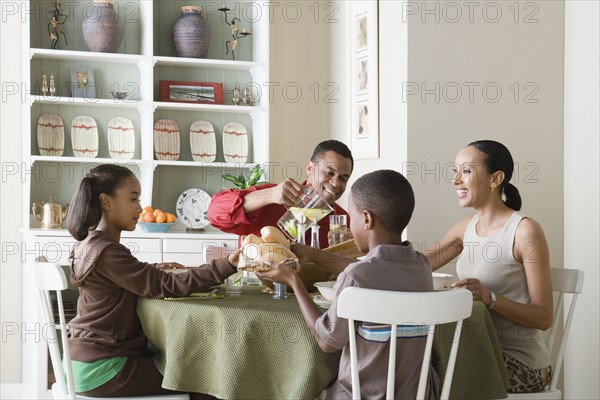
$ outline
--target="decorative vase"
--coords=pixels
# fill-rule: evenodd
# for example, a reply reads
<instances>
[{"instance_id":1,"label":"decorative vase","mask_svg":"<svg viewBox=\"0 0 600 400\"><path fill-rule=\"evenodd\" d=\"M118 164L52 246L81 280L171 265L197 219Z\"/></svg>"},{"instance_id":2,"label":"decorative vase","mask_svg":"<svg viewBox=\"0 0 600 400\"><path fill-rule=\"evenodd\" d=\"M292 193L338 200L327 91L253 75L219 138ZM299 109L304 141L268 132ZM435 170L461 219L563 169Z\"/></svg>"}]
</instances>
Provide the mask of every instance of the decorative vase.
<instances>
[{"instance_id":1,"label":"decorative vase","mask_svg":"<svg viewBox=\"0 0 600 400\"><path fill-rule=\"evenodd\" d=\"M117 13L116 13L111 0L94 0L94 5L88 8L85 13L82 29L85 43L90 51L97 52L115 53L119 50L124 34L124 24L120 21Z\"/></svg>"},{"instance_id":2,"label":"decorative vase","mask_svg":"<svg viewBox=\"0 0 600 400\"><path fill-rule=\"evenodd\" d=\"M201 17L201 7L195 6L185 6L181 8L181 15L174 23L172 29L172 36L176 51L178 57L199 58L206 58L211 37L211 32L210 27L206 21Z\"/></svg>"}]
</instances>

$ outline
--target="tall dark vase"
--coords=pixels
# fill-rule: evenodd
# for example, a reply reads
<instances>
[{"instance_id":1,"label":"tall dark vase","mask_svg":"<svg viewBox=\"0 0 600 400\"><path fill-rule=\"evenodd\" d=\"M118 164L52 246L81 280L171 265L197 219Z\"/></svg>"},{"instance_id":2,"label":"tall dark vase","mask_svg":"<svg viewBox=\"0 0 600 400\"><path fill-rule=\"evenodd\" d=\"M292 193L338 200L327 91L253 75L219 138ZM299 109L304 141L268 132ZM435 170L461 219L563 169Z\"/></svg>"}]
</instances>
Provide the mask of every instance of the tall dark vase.
<instances>
[{"instance_id":1,"label":"tall dark vase","mask_svg":"<svg viewBox=\"0 0 600 400\"><path fill-rule=\"evenodd\" d=\"M124 35L124 24L120 21L117 13L116 13L111 0L94 0L94 5L86 9L82 26L84 40L89 50L93 52L101 52L114 53L118 52L120 46Z\"/></svg>"},{"instance_id":2,"label":"tall dark vase","mask_svg":"<svg viewBox=\"0 0 600 400\"><path fill-rule=\"evenodd\" d=\"M201 17L201 7L195 6L185 6L181 8L181 15L174 23L172 29L172 37L178 57L201 58L206 58L211 37L211 32L210 27L206 21Z\"/></svg>"}]
</instances>

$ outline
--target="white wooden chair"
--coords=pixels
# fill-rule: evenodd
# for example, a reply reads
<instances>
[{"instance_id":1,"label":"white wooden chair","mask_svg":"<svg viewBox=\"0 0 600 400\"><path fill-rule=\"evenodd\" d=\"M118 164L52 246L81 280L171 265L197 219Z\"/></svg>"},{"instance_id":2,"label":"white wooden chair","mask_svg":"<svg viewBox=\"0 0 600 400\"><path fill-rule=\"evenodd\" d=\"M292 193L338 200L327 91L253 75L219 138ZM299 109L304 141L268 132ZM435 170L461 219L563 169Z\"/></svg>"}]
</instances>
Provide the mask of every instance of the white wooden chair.
<instances>
[{"instance_id":1,"label":"white wooden chair","mask_svg":"<svg viewBox=\"0 0 600 400\"><path fill-rule=\"evenodd\" d=\"M35 280L39 293L40 303L43 315L43 335L48 345L52 366L56 380L52 387L52 395L54 399L101 399L96 397L88 397L75 394L71 360L67 342L67 327L62 299L62 291L68 287L66 278L62 267L56 263L44 262L35 262ZM158 396L141 396L127 397L127 399L148 400L165 400L169 399L178 400L189 400L189 394L166 394ZM55 291L59 314L59 325L55 324L54 314L50 295L50 291ZM64 371L61 363L61 346L64 360ZM60 342L56 332L60 332ZM126 399L114 397L110 399Z\"/></svg>"},{"instance_id":2,"label":"white wooden chair","mask_svg":"<svg viewBox=\"0 0 600 400\"><path fill-rule=\"evenodd\" d=\"M351 361L353 399L360 399L360 387L356 344L355 321L371 322L391 325L391 332L395 332L398 325L417 322L429 325L426 345L424 353L417 395L417 399L424 399L430 363L434 331L436 324L456 322L457 324L441 395L441 399L447 399L450 391L463 320L471 315L472 309L472 294L467 290L461 289L439 292L396 292L353 287L349 287L343 290L339 297L337 312L338 316L348 319L349 327L349 338ZM387 399L394 399L395 375L396 340L391 340L387 380Z\"/></svg>"},{"instance_id":3,"label":"white wooden chair","mask_svg":"<svg viewBox=\"0 0 600 400\"><path fill-rule=\"evenodd\" d=\"M560 400L562 397L562 392L556 387L563 363L565 349L576 304L577 297L582 291L584 280L584 271L575 269L551 268L551 275L553 290L558 293L557 304L555 308L551 329L547 341L547 347L554 356L551 360L551 364L553 369L551 380L547 388L542 391L530 393L508 393L508 399L551 400ZM563 323L564 294L571 294L571 302ZM558 341L557 337L558 327L562 325L562 335Z\"/></svg>"}]
</instances>

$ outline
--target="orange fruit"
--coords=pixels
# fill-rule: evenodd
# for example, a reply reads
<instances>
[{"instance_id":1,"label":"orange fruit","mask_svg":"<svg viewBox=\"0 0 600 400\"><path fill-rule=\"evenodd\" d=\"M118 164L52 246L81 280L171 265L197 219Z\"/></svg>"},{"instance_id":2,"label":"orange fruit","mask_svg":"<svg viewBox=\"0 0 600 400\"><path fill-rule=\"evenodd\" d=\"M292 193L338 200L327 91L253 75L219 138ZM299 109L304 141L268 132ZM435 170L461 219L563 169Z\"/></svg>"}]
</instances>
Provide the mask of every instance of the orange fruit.
<instances>
[{"instance_id":1,"label":"orange fruit","mask_svg":"<svg viewBox=\"0 0 600 400\"><path fill-rule=\"evenodd\" d=\"M159 209L154 209L153 213L155 217L156 217L158 213L162 213L163 212Z\"/></svg>"},{"instance_id":2,"label":"orange fruit","mask_svg":"<svg viewBox=\"0 0 600 400\"><path fill-rule=\"evenodd\" d=\"M155 222L155 218L152 212L147 211L147 212L144 213L143 221L146 222L154 223Z\"/></svg>"},{"instance_id":3,"label":"orange fruit","mask_svg":"<svg viewBox=\"0 0 600 400\"><path fill-rule=\"evenodd\" d=\"M147 206L143 207L143 212L148 212L152 213L153 212L153 208L150 206Z\"/></svg>"},{"instance_id":4,"label":"orange fruit","mask_svg":"<svg viewBox=\"0 0 600 400\"><path fill-rule=\"evenodd\" d=\"M176 221L176 216L174 214L170 213L166 213L166 222L168 223L172 223Z\"/></svg>"},{"instance_id":5,"label":"orange fruit","mask_svg":"<svg viewBox=\"0 0 600 400\"><path fill-rule=\"evenodd\" d=\"M166 215L164 212L160 211L159 212L155 214L155 222L159 224L161 224L165 222L166 220Z\"/></svg>"}]
</instances>

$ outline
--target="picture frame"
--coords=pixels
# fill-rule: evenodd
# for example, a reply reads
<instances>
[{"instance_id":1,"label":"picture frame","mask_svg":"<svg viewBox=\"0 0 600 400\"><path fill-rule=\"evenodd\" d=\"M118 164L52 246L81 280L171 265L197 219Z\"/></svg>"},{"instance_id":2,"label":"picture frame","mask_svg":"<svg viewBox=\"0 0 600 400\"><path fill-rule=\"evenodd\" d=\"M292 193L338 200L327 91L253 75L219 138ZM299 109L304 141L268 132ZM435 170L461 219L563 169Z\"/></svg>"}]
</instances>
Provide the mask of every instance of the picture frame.
<instances>
[{"instance_id":1,"label":"picture frame","mask_svg":"<svg viewBox=\"0 0 600 400\"><path fill-rule=\"evenodd\" d=\"M374 159L379 158L379 90L378 63L378 2L372 1L352 1L349 8L350 12L349 20L350 24L350 77L351 99L350 103L351 125L351 135L350 142L354 159Z\"/></svg>"},{"instance_id":2,"label":"picture frame","mask_svg":"<svg viewBox=\"0 0 600 400\"><path fill-rule=\"evenodd\" d=\"M211 104L220 105L224 104L224 92L222 83L204 82L174 81L170 81L160 80L160 101L165 102L193 103L196 104Z\"/></svg>"},{"instance_id":3,"label":"picture frame","mask_svg":"<svg viewBox=\"0 0 600 400\"><path fill-rule=\"evenodd\" d=\"M96 99L96 86L94 78L94 71L92 68L85 66L78 66L76 67L71 67L71 96L76 98Z\"/></svg>"}]
</instances>

